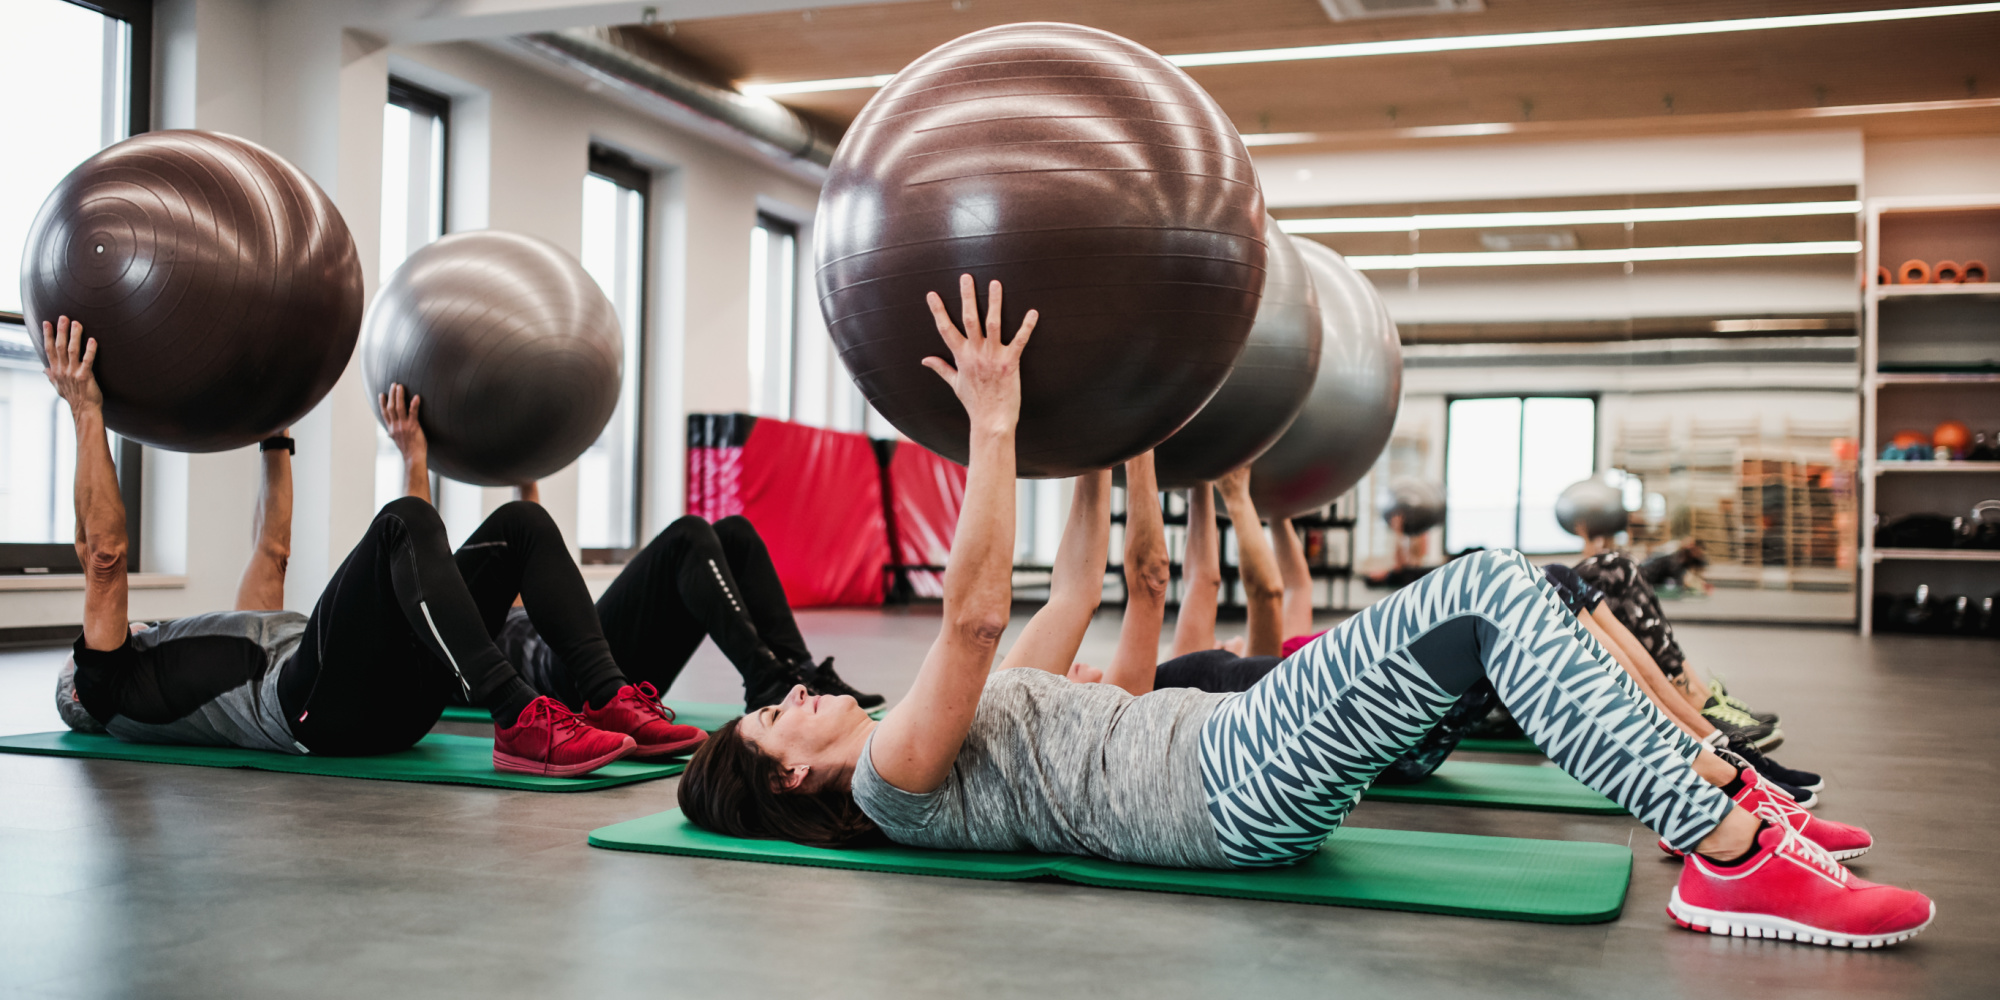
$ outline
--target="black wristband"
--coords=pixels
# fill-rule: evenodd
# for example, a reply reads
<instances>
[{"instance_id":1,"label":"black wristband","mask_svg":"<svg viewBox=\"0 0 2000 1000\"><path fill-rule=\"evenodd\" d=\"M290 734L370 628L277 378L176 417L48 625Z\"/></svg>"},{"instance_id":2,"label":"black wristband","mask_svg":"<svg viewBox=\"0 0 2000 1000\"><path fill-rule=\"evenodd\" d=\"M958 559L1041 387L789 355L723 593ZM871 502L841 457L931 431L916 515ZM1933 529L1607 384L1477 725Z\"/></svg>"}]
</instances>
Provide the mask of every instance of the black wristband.
<instances>
[{"instance_id":1,"label":"black wristband","mask_svg":"<svg viewBox=\"0 0 2000 1000\"><path fill-rule=\"evenodd\" d=\"M267 452L283 449L289 454L296 454L295 440L291 437L283 435L275 435L263 440L260 444L260 451Z\"/></svg>"}]
</instances>

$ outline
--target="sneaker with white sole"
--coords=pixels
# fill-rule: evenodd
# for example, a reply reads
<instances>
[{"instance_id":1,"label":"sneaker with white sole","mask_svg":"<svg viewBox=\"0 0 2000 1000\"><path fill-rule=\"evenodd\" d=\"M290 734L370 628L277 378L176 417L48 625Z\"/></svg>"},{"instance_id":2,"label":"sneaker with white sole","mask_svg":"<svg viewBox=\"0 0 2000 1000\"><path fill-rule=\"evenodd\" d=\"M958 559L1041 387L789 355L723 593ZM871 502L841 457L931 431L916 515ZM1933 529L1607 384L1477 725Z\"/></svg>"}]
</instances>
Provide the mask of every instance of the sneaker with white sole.
<instances>
[{"instance_id":1,"label":"sneaker with white sole","mask_svg":"<svg viewBox=\"0 0 2000 1000\"><path fill-rule=\"evenodd\" d=\"M1824 850L1788 826L1767 822L1758 835L1755 852L1737 864L1723 865L1696 854L1689 853L1666 910L1679 927L1722 936L1778 939L1834 947L1873 948L1901 942L1924 930L1935 919L1935 903L1919 892L1869 882L1854 875Z\"/></svg>"},{"instance_id":2,"label":"sneaker with white sole","mask_svg":"<svg viewBox=\"0 0 2000 1000\"><path fill-rule=\"evenodd\" d=\"M1751 768L1739 772L1744 785L1733 798L1736 805L1757 815L1765 821L1791 829L1830 854L1835 860L1842 861L1862 856L1872 848L1872 836L1864 829L1815 816ZM1676 850L1661 839L1660 848L1670 855L1681 856L1683 852Z\"/></svg>"}]
</instances>

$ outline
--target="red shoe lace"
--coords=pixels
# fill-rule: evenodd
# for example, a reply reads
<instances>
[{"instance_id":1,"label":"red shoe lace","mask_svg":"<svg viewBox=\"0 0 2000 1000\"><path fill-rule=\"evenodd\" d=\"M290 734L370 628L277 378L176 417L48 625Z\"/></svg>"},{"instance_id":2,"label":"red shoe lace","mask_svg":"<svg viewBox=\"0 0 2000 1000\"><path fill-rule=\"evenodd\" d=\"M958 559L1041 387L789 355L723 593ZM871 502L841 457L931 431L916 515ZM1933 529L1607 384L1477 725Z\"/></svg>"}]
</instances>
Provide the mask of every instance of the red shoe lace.
<instances>
[{"instance_id":1,"label":"red shoe lace","mask_svg":"<svg viewBox=\"0 0 2000 1000\"><path fill-rule=\"evenodd\" d=\"M639 702L640 710L669 723L674 722L675 714L671 708L664 705L655 686L643 681L632 688L636 696L633 700Z\"/></svg>"},{"instance_id":2,"label":"red shoe lace","mask_svg":"<svg viewBox=\"0 0 2000 1000\"><path fill-rule=\"evenodd\" d=\"M558 732L573 732L588 726L581 717L554 699L544 696L536 698L521 714L515 726L547 721Z\"/></svg>"}]
</instances>

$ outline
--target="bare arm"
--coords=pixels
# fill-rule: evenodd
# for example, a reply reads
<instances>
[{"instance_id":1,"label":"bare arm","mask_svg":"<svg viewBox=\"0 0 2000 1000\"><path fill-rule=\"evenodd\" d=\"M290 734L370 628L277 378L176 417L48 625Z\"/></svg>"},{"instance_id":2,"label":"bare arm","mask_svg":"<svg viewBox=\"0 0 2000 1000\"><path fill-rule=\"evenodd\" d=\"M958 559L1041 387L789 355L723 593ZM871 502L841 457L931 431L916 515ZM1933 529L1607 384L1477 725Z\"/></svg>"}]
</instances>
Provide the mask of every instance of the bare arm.
<instances>
[{"instance_id":1,"label":"bare arm","mask_svg":"<svg viewBox=\"0 0 2000 1000\"><path fill-rule=\"evenodd\" d=\"M538 481L530 481L516 487L517 499L525 502L540 503Z\"/></svg>"},{"instance_id":2,"label":"bare arm","mask_svg":"<svg viewBox=\"0 0 2000 1000\"><path fill-rule=\"evenodd\" d=\"M1284 590L1281 631L1285 637L1303 636L1313 632L1313 583L1303 544L1297 531L1287 518L1272 519L1270 532Z\"/></svg>"},{"instance_id":3,"label":"bare arm","mask_svg":"<svg viewBox=\"0 0 2000 1000\"><path fill-rule=\"evenodd\" d=\"M404 459L404 494L432 503L427 462L427 439L419 422L420 396L407 396L401 384L392 384L388 392L377 396L387 432Z\"/></svg>"},{"instance_id":4,"label":"bare arm","mask_svg":"<svg viewBox=\"0 0 2000 1000\"><path fill-rule=\"evenodd\" d=\"M60 316L56 324L43 323L43 344L47 365L44 373L71 410L77 437L74 495L77 555L85 573L84 639L87 648L102 651L118 650L128 637L128 544L126 517L103 418L103 397L93 372L97 346L94 339L85 339L82 325Z\"/></svg>"},{"instance_id":5,"label":"bare arm","mask_svg":"<svg viewBox=\"0 0 2000 1000\"><path fill-rule=\"evenodd\" d=\"M1049 600L1030 620L1002 662L1001 669L1028 667L1063 674L1070 670L1089 624L1100 604L1107 561L1110 530L1110 471L1086 473L1076 479L1068 520L1059 545L1051 579Z\"/></svg>"},{"instance_id":6,"label":"bare arm","mask_svg":"<svg viewBox=\"0 0 2000 1000\"><path fill-rule=\"evenodd\" d=\"M1606 648L1653 703L1681 728L1697 739L1703 739L1714 731L1712 724L1695 712L1690 711L1680 698L1667 696L1671 693L1655 661L1638 644L1635 639L1602 603L1590 614L1578 616L1580 621Z\"/></svg>"},{"instance_id":7,"label":"bare arm","mask_svg":"<svg viewBox=\"0 0 2000 1000\"><path fill-rule=\"evenodd\" d=\"M242 576L235 606L237 610L281 610L284 604L284 585L288 565L293 503L291 453L286 448L261 451L263 479L254 521L255 547ZM280 435L289 435L286 428Z\"/></svg>"},{"instance_id":8,"label":"bare arm","mask_svg":"<svg viewBox=\"0 0 2000 1000\"><path fill-rule=\"evenodd\" d=\"M1126 462L1126 506L1124 572L1126 599L1118 643L1109 667L1103 673L1103 681L1138 695L1152 691L1171 572L1152 452Z\"/></svg>"},{"instance_id":9,"label":"bare arm","mask_svg":"<svg viewBox=\"0 0 2000 1000\"><path fill-rule=\"evenodd\" d=\"M1172 652L1175 657L1214 648L1216 644L1215 626L1221 581L1218 533L1212 484L1203 483L1189 491L1186 548L1183 561L1183 592L1178 612Z\"/></svg>"},{"instance_id":10,"label":"bare arm","mask_svg":"<svg viewBox=\"0 0 2000 1000\"><path fill-rule=\"evenodd\" d=\"M1277 560L1263 531L1249 491L1249 470L1247 466L1230 473L1218 482L1238 543L1239 566L1248 618L1246 655L1279 655L1285 638L1283 616L1284 588Z\"/></svg>"},{"instance_id":11,"label":"bare arm","mask_svg":"<svg viewBox=\"0 0 2000 1000\"><path fill-rule=\"evenodd\" d=\"M964 274L960 287L964 325L962 335L936 293L927 296L939 333L952 353L952 363L933 356L923 362L948 382L967 411L970 425L970 457L965 495L944 577L943 626L907 696L875 730L870 758L878 774L896 788L919 793L934 790L944 782L970 728L998 644L1011 612L1015 507L1015 433L1020 403L1019 359L1039 316L1030 309L1010 345L1001 344L1001 286L991 282L985 325L980 324L973 278Z\"/></svg>"}]
</instances>

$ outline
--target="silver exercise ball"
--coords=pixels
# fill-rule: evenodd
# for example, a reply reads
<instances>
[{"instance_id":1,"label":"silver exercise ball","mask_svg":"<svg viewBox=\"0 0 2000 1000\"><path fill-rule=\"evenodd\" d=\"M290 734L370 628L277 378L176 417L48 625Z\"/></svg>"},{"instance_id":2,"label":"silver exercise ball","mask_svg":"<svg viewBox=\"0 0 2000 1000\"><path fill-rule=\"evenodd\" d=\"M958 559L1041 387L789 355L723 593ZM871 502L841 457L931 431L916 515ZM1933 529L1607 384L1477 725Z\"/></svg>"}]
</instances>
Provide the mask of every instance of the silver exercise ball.
<instances>
[{"instance_id":1,"label":"silver exercise ball","mask_svg":"<svg viewBox=\"0 0 2000 1000\"><path fill-rule=\"evenodd\" d=\"M1306 403L1320 365L1322 342L1320 311L1316 292L1301 256L1274 219L1266 217L1265 238L1269 251L1261 301L1247 343L1227 380L1199 413L1154 452L1161 488L1186 488L1215 479L1257 458L1275 443Z\"/></svg>"},{"instance_id":2,"label":"silver exercise ball","mask_svg":"<svg viewBox=\"0 0 2000 1000\"><path fill-rule=\"evenodd\" d=\"M1554 508L1556 519L1563 529L1584 538L1612 536L1626 528L1628 519L1622 491L1599 478L1594 477L1570 485L1559 495Z\"/></svg>"},{"instance_id":3,"label":"silver exercise ball","mask_svg":"<svg viewBox=\"0 0 2000 1000\"><path fill-rule=\"evenodd\" d=\"M428 440L430 465L443 476L477 485L513 485L538 479L566 467L597 439L617 405L621 385L623 337L612 303L576 259L551 243L524 235L490 230L448 235L412 254L378 292L365 317L362 350L365 383L372 397L397 382L422 400L418 415Z\"/></svg>"},{"instance_id":4,"label":"silver exercise ball","mask_svg":"<svg viewBox=\"0 0 2000 1000\"><path fill-rule=\"evenodd\" d=\"M1377 505L1385 524L1400 516L1400 529L1402 534L1412 537L1424 534L1443 523L1446 508L1444 491L1440 485L1426 480L1403 478L1386 485L1378 492Z\"/></svg>"},{"instance_id":5,"label":"silver exercise ball","mask_svg":"<svg viewBox=\"0 0 2000 1000\"><path fill-rule=\"evenodd\" d=\"M1292 517L1317 509L1342 495L1368 472L1388 442L1401 402L1402 362L1397 328L1372 284L1335 252L1318 243L1293 237L1315 286L1321 313L1322 350L1319 370L1306 404L1280 439L1252 464L1251 492L1259 511L1269 517Z\"/></svg>"}]
</instances>

